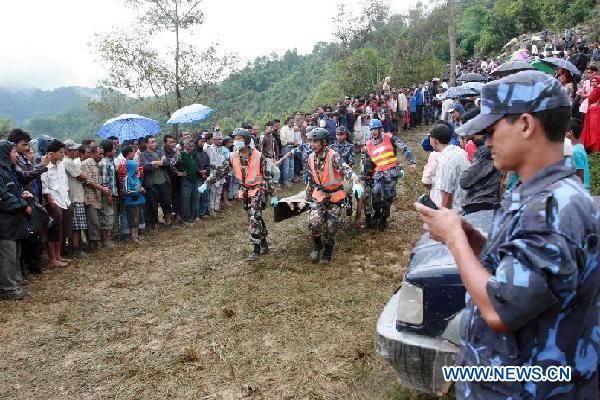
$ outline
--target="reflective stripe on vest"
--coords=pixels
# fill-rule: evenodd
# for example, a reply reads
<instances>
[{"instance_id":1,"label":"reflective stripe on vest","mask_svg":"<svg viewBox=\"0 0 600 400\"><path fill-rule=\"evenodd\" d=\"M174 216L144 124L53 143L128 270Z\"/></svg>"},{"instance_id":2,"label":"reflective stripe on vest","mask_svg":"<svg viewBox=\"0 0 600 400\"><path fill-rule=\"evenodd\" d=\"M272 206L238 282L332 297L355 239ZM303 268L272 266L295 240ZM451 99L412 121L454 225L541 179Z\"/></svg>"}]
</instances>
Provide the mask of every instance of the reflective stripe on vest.
<instances>
[{"instance_id":1,"label":"reflective stripe on vest","mask_svg":"<svg viewBox=\"0 0 600 400\"><path fill-rule=\"evenodd\" d=\"M371 160L375 165L375 171L384 171L393 167L396 166L397 158L395 154L391 138L391 134L385 132L381 143L377 145L373 145L373 139L370 139L367 143L367 151Z\"/></svg>"},{"instance_id":2,"label":"reflective stripe on vest","mask_svg":"<svg viewBox=\"0 0 600 400\"><path fill-rule=\"evenodd\" d=\"M328 149L323 168L321 174L315 170L314 158L315 154L314 152L309 155L308 162L308 167L315 183L324 189L325 191L314 188L311 196L319 203L328 198L333 202L338 202L344 199L346 195L343 189L343 179L342 174L337 171L333 168L332 158L335 153L332 149Z\"/></svg>"},{"instance_id":3,"label":"reflective stripe on vest","mask_svg":"<svg viewBox=\"0 0 600 400\"><path fill-rule=\"evenodd\" d=\"M260 188L255 186L261 185L264 181L261 170L261 154L258 150L253 150L250 156L244 180L242 172L242 168L239 151L235 151L229 155L229 160L232 167L235 178L240 182L240 185L248 189L249 196L254 196ZM243 198L243 191L240 191L240 198Z\"/></svg>"}]
</instances>

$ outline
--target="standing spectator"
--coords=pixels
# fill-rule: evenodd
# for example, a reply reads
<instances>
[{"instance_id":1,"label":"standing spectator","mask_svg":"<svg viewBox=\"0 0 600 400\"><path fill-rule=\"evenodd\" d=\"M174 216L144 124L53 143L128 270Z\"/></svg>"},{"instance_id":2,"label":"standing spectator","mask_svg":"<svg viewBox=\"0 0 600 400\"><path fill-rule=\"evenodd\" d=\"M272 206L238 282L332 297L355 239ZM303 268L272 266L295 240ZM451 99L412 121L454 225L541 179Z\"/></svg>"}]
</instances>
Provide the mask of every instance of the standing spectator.
<instances>
[{"instance_id":1,"label":"standing spectator","mask_svg":"<svg viewBox=\"0 0 600 400\"><path fill-rule=\"evenodd\" d=\"M171 201L172 213L174 213L176 218L175 223L180 225L182 221L181 216L181 178L185 176L181 161L181 153L177 148L177 143L174 136L168 134L164 136L164 153L166 157L166 163L169 167L165 170L169 176L168 184L171 194Z\"/></svg>"},{"instance_id":2,"label":"standing spectator","mask_svg":"<svg viewBox=\"0 0 600 400\"><path fill-rule=\"evenodd\" d=\"M459 183L460 176L468 167L468 162L466 153L457 146L450 144L452 137L452 129L446 124L439 123L432 128L430 135L430 139L431 145L435 151L441 153L438 159L433 188L440 191L442 199L441 204L442 207L460 210L463 202L464 192Z\"/></svg>"},{"instance_id":3,"label":"standing spectator","mask_svg":"<svg viewBox=\"0 0 600 400\"><path fill-rule=\"evenodd\" d=\"M63 143L57 140L53 140L48 146L47 151L50 157L50 161L47 172L42 174L42 192L46 201L46 209L48 213L54 221L53 226L48 229L48 245L49 267L66 267L71 260L62 257L63 243L71 234L73 219L73 212L70 205L68 179L63 161L65 154L65 147Z\"/></svg>"},{"instance_id":4,"label":"standing spectator","mask_svg":"<svg viewBox=\"0 0 600 400\"><path fill-rule=\"evenodd\" d=\"M417 101L416 95L413 93L410 97L408 101L410 110L410 126L411 128L415 128L417 123L417 114L418 110Z\"/></svg>"},{"instance_id":5,"label":"standing spectator","mask_svg":"<svg viewBox=\"0 0 600 400\"><path fill-rule=\"evenodd\" d=\"M471 164L460 176L459 183L465 194L462 205L462 209L466 215L481 210L491 210L496 209L500 202L502 173L495 168L491 152L485 145L485 138L486 132L472 132L466 124L456 132L461 136L466 136L473 137L472 143L477 147ZM478 107L468 111L465 117L467 121L472 119L480 113Z\"/></svg>"},{"instance_id":6,"label":"standing spectator","mask_svg":"<svg viewBox=\"0 0 600 400\"><path fill-rule=\"evenodd\" d=\"M382 90L384 93L388 93L391 89L391 77L387 76L389 77L385 77L385 78L382 85Z\"/></svg>"},{"instance_id":7,"label":"standing spectator","mask_svg":"<svg viewBox=\"0 0 600 400\"><path fill-rule=\"evenodd\" d=\"M149 229L153 229L157 228L158 220L158 209L159 203L162 210L165 225L170 226L172 222L172 217L171 194L169 168L169 164L165 155L161 149L157 149L156 138L149 136L146 140L146 150L142 153L140 158L144 171L143 185L146 191L146 221Z\"/></svg>"},{"instance_id":8,"label":"standing spectator","mask_svg":"<svg viewBox=\"0 0 600 400\"><path fill-rule=\"evenodd\" d=\"M260 140L259 145L257 149L262 153L265 158L269 168L272 172L273 176L273 181L278 184L280 177L280 171L279 167L275 165L275 161L280 158L280 149L278 146L277 141L273 134L274 130L273 121L268 121L265 126L265 131Z\"/></svg>"},{"instance_id":9,"label":"standing spectator","mask_svg":"<svg viewBox=\"0 0 600 400\"><path fill-rule=\"evenodd\" d=\"M33 194L35 199L42 204L42 194L41 175L47 171L47 166L50 161L49 156L42 156L39 163L34 163L29 157L33 155L30 145L31 138L28 133L20 129L13 129L9 135L9 141L15 144L15 148L17 152L17 157L15 169L19 183L23 186L23 190ZM21 253L21 264L24 272L28 272L34 274L39 274L42 272L41 265L41 255L43 247L43 241L40 233L31 235L21 241L21 248L26 248L28 251Z\"/></svg>"},{"instance_id":10,"label":"standing spectator","mask_svg":"<svg viewBox=\"0 0 600 400\"><path fill-rule=\"evenodd\" d=\"M591 81L590 79L598 73L598 68L594 65L590 65L586 70L583 78L578 88L577 93L579 97L580 101L579 114L579 119L583 121L585 117L585 113L587 112L589 105L588 98L592 90Z\"/></svg>"},{"instance_id":11,"label":"standing spectator","mask_svg":"<svg viewBox=\"0 0 600 400\"><path fill-rule=\"evenodd\" d=\"M68 180L69 194L69 198L73 212L73 223L71 236L69 237L70 245L70 250L73 257L80 258L88 255L81 248L81 244L82 232L87 231L87 222L85 206L85 196L84 183L88 175L84 171L83 173L81 164L75 164L75 160L79 149L83 146L72 141L65 141L66 152L66 156L63 161Z\"/></svg>"},{"instance_id":12,"label":"standing spectator","mask_svg":"<svg viewBox=\"0 0 600 400\"><path fill-rule=\"evenodd\" d=\"M21 254L21 240L26 238L25 227L28 223L28 218L32 213L32 209L26 201L34 196L30 192L22 191L22 186L18 183L15 171L17 153L14 143L2 140L0 144L0 196L1 200L0 205L0 299L21 299L25 296L22 288L23 280L19 262Z\"/></svg>"},{"instance_id":13,"label":"standing spectator","mask_svg":"<svg viewBox=\"0 0 600 400\"><path fill-rule=\"evenodd\" d=\"M211 170L221 166L226 160L223 147L223 135L219 132L215 132L213 135L213 144L207 148L207 153L210 160ZM223 189L224 179L222 178L209 185L209 214L214 217L217 212L222 212L220 208L220 201Z\"/></svg>"},{"instance_id":14,"label":"standing spectator","mask_svg":"<svg viewBox=\"0 0 600 400\"><path fill-rule=\"evenodd\" d=\"M600 151L600 86L598 86L600 79L600 75L596 75L590 79L590 82L592 90L588 98L588 109L585 116L581 141L588 153L592 153Z\"/></svg>"},{"instance_id":15,"label":"standing spectator","mask_svg":"<svg viewBox=\"0 0 600 400\"><path fill-rule=\"evenodd\" d=\"M439 207L441 207L442 201L442 194L440 190L434 188L435 178L437 167L438 160L441 153L435 151L431 151L429 155L428 160L423 170L422 178L422 182L425 188L429 191L429 195L432 201Z\"/></svg>"},{"instance_id":16,"label":"standing spectator","mask_svg":"<svg viewBox=\"0 0 600 400\"><path fill-rule=\"evenodd\" d=\"M425 104L423 93L423 86L420 82L414 93L415 98L416 110L416 118L415 125L420 126L421 126L422 123L423 111L424 102Z\"/></svg>"},{"instance_id":17,"label":"standing spectator","mask_svg":"<svg viewBox=\"0 0 600 400\"><path fill-rule=\"evenodd\" d=\"M208 154L204 150L205 138L200 138L197 142L196 150L194 154L195 161L198 169L198 189L203 184L204 184L210 173L210 160ZM208 191L198 194L197 217L200 218L208 213L209 201L209 195Z\"/></svg>"},{"instance_id":18,"label":"standing spectator","mask_svg":"<svg viewBox=\"0 0 600 400\"><path fill-rule=\"evenodd\" d=\"M398 133L401 133L404 129L406 125L407 121L408 107L408 100L404 91L405 90L400 90L398 94Z\"/></svg>"},{"instance_id":19,"label":"standing spectator","mask_svg":"<svg viewBox=\"0 0 600 400\"><path fill-rule=\"evenodd\" d=\"M440 119L445 122L450 123L451 121L451 117L449 114L449 110L453 108L453 105L457 99L455 98L451 98L447 97L442 103L441 115Z\"/></svg>"},{"instance_id":20,"label":"standing spectator","mask_svg":"<svg viewBox=\"0 0 600 400\"><path fill-rule=\"evenodd\" d=\"M290 117L288 117L285 122L285 126L281 127L280 136L281 142L283 146L281 150L281 154L287 154L295 148L295 140L293 124L293 119ZM288 187L292 186L292 181L294 170L294 158L289 158L283 162L282 166L283 186Z\"/></svg>"},{"instance_id":21,"label":"standing spectator","mask_svg":"<svg viewBox=\"0 0 600 400\"><path fill-rule=\"evenodd\" d=\"M184 152L181 153L182 162L186 175L181 178L181 199L182 203L181 207L182 211L182 217L184 222L194 222L198 216L198 173L199 169L196 160L194 152L195 146L193 140L186 140L184 143Z\"/></svg>"},{"instance_id":22,"label":"standing spectator","mask_svg":"<svg viewBox=\"0 0 600 400\"><path fill-rule=\"evenodd\" d=\"M108 139L101 142L101 146L103 150L103 158L98 165L100 174L101 184L109 190L101 195L101 207L99 217L101 236L103 247L110 249L115 247L111 239L111 234L113 227L115 215L115 204L118 197L118 193L116 169L114 163L113 158L115 150L113 141Z\"/></svg>"},{"instance_id":23,"label":"standing spectator","mask_svg":"<svg viewBox=\"0 0 600 400\"><path fill-rule=\"evenodd\" d=\"M111 193L109 189L103 186L98 165L101 161L104 155L102 147L93 145L90 149L90 157L83 161L82 166L82 172L86 174L85 199L86 213L88 229L87 233L87 237L89 241L89 248L92 252L101 248L100 221L99 216L102 208L101 199L101 195L107 195Z\"/></svg>"},{"instance_id":24,"label":"standing spectator","mask_svg":"<svg viewBox=\"0 0 600 400\"><path fill-rule=\"evenodd\" d=\"M139 242L139 232L140 212L145 202L145 198L144 196L145 190L142 185L142 182L139 176L139 162L129 159L126 162L126 170L127 174L123 180L123 184L124 200L131 237L132 242L137 243Z\"/></svg>"},{"instance_id":25,"label":"standing spectator","mask_svg":"<svg viewBox=\"0 0 600 400\"><path fill-rule=\"evenodd\" d=\"M571 140L573 147L573 153L572 158L575 165L577 175L583 183L585 187L589 192L590 188L590 173L588 157L583 145L579 140L581 135L582 130L581 121L572 118L567 129L566 137Z\"/></svg>"}]
</instances>

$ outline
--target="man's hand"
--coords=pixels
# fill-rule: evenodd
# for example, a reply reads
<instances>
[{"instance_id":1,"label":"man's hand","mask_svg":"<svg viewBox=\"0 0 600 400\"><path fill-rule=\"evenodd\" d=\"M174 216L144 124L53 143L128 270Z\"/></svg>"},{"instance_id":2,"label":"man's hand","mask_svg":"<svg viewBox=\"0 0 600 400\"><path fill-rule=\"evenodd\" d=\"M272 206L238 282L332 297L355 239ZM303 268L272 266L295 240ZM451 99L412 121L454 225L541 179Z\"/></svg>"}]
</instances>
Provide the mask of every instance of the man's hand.
<instances>
[{"instance_id":1,"label":"man's hand","mask_svg":"<svg viewBox=\"0 0 600 400\"><path fill-rule=\"evenodd\" d=\"M53 200L52 196L48 195L47 198L48 205L53 209L57 207L57 205L55 201Z\"/></svg>"},{"instance_id":2,"label":"man's hand","mask_svg":"<svg viewBox=\"0 0 600 400\"><path fill-rule=\"evenodd\" d=\"M83 172L77 177L81 180L85 180L87 178L88 174L88 172L86 171Z\"/></svg>"},{"instance_id":3,"label":"man's hand","mask_svg":"<svg viewBox=\"0 0 600 400\"><path fill-rule=\"evenodd\" d=\"M23 210L24 212L24 213L31 216L32 214L32 208L29 206L28 206Z\"/></svg>"},{"instance_id":4,"label":"man's hand","mask_svg":"<svg viewBox=\"0 0 600 400\"><path fill-rule=\"evenodd\" d=\"M22 194L22 198L25 199L29 199L34 197L33 194L28 191L23 191Z\"/></svg>"},{"instance_id":5,"label":"man's hand","mask_svg":"<svg viewBox=\"0 0 600 400\"><path fill-rule=\"evenodd\" d=\"M108 196L107 194L107 199L108 205L111 205L112 207L113 199L112 193L109 192Z\"/></svg>"},{"instance_id":6,"label":"man's hand","mask_svg":"<svg viewBox=\"0 0 600 400\"><path fill-rule=\"evenodd\" d=\"M417 167L416 164L410 164L409 166L409 170L413 173L415 173L417 171Z\"/></svg>"},{"instance_id":7,"label":"man's hand","mask_svg":"<svg viewBox=\"0 0 600 400\"><path fill-rule=\"evenodd\" d=\"M41 157L41 164L46 167L50 162L50 156L47 154Z\"/></svg>"},{"instance_id":8,"label":"man's hand","mask_svg":"<svg viewBox=\"0 0 600 400\"><path fill-rule=\"evenodd\" d=\"M187 176L187 172L179 172L178 171L177 176L182 177L183 177Z\"/></svg>"},{"instance_id":9,"label":"man's hand","mask_svg":"<svg viewBox=\"0 0 600 400\"><path fill-rule=\"evenodd\" d=\"M431 238L437 241L447 244L461 236L465 236L465 232L463 229L463 219L454 211L446 208L442 208L439 210L434 210L419 203L415 203L415 208L419 213L423 222L423 229L429 232Z\"/></svg>"}]
</instances>

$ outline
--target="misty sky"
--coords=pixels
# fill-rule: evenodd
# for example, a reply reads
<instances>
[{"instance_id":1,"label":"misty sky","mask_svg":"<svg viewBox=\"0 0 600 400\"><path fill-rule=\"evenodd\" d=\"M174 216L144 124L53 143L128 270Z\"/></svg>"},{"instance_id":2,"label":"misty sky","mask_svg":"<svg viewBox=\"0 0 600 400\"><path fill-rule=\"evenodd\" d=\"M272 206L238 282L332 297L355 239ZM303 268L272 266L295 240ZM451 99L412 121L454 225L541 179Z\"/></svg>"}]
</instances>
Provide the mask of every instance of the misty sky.
<instances>
[{"instance_id":1,"label":"misty sky","mask_svg":"<svg viewBox=\"0 0 600 400\"><path fill-rule=\"evenodd\" d=\"M3 21L0 25L0 86L23 86L50 89L57 87L77 85L94 87L103 74L102 66L88 46L94 34L110 31L111 27L131 23L135 15L133 10L128 10L120 0L12 0L2 2ZM332 40L333 27L331 21L339 0L204 0L202 7L205 12L205 22L194 34L194 41L200 48L218 40L224 50L236 52L245 60L273 52L281 54L290 48L297 48L300 53L310 52L316 42ZM392 0L392 10L398 12L406 9L416 1L410 0ZM346 4L358 8L358 0L344 0Z\"/></svg>"}]
</instances>

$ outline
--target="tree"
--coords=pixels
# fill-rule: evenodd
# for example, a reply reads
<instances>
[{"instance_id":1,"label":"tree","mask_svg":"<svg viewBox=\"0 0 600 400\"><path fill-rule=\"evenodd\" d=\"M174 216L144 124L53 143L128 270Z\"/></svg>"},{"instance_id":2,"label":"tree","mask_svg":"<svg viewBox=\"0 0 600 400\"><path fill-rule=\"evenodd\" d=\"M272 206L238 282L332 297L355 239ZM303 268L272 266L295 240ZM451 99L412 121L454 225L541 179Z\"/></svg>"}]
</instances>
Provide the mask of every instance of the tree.
<instances>
[{"instance_id":1,"label":"tree","mask_svg":"<svg viewBox=\"0 0 600 400\"><path fill-rule=\"evenodd\" d=\"M364 48L356 51L349 57L339 62L337 69L337 77L338 85L345 94L357 96L363 95L366 93L377 92L380 85L383 80L386 66L386 60L380 56L375 49L368 48Z\"/></svg>"},{"instance_id":2,"label":"tree","mask_svg":"<svg viewBox=\"0 0 600 400\"><path fill-rule=\"evenodd\" d=\"M10 119L3 118L1 119L0 120L0 139L4 140L8 138L8 135L11 129L11 123Z\"/></svg>"},{"instance_id":3,"label":"tree","mask_svg":"<svg viewBox=\"0 0 600 400\"><path fill-rule=\"evenodd\" d=\"M138 96L152 95L158 111L167 118L177 109L190 102L196 102L210 95L211 89L233 69L236 59L233 54L219 54L216 45L212 45L201 51L183 41L182 35L203 23L204 15L200 7L201 0L125 0L126 4L135 7L140 13L133 29L116 29L112 32L104 35L97 35L95 42L95 50L108 67L108 76L100 82L101 86L124 90ZM158 34L172 34L172 46L165 52L152 45Z\"/></svg>"},{"instance_id":4,"label":"tree","mask_svg":"<svg viewBox=\"0 0 600 400\"><path fill-rule=\"evenodd\" d=\"M389 0L375 0L368 2L364 2L361 11L356 15L343 3L337 4L337 13L332 19L335 29L334 36L342 43L343 47L347 47L355 49L363 45L369 38L370 34L386 23L390 16L390 4Z\"/></svg>"},{"instance_id":5,"label":"tree","mask_svg":"<svg viewBox=\"0 0 600 400\"><path fill-rule=\"evenodd\" d=\"M450 53L450 77L449 82L451 86L454 86L456 77L455 75L456 67L456 45L455 22L455 5L454 0L448 0L448 30Z\"/></svg>"}]
</instances>

